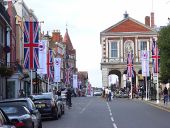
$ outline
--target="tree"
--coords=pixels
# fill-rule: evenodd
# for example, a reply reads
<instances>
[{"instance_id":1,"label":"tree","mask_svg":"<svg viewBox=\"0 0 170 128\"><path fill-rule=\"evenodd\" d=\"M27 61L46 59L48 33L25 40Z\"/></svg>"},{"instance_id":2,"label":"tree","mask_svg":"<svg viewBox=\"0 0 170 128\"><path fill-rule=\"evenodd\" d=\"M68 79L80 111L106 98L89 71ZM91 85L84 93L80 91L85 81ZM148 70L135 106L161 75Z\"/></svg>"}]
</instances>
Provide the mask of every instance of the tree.
<instances>
[{"instance_id":1,"label":"tree","mask_svg":"<svg viewBox=\"0 0 170 128\"><path fill-rule=\"evenodd\" d=\"M160 51L160 59L161 57L160 62L160 78L159 78L162 83L168 83L168 82L170 79L170 25L166 26L160 29L162 30L159 31L158 40L158 47Z\"/></svg>"}]
</instances>

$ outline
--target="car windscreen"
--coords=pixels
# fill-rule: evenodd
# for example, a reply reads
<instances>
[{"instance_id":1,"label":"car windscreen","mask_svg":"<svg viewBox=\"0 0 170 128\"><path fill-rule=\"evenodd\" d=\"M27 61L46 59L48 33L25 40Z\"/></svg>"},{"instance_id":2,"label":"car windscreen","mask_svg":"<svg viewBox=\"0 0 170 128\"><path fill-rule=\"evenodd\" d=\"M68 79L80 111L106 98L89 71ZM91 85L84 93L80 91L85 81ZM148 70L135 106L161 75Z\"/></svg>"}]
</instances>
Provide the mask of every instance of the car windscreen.
<instances>
[{"instance_id":1,"label":"car windscreen","mask_svg":"<svg viewBox=\"0 0 170 128\"><path fill-rule=\"evenodd\" d=\"M29 107L26 100L15 100L13 101L8 101L0 102L0 105L4 106L5 105L9 106L10 105L19 105L24 106L28 108Z\"/></svg>"},{"instance_id":2,"label":"car windscreen","mask_svg":"<svg viewBox=\"0 0 170 128\"><path fill-rule=\"evenodd\" d=\"M53 98L51 97L53 96L45 94L43 95L36 95L32 96L32 98L34 101L37 100L45 99L49 100Z\"/></svg>"}]
</instances>

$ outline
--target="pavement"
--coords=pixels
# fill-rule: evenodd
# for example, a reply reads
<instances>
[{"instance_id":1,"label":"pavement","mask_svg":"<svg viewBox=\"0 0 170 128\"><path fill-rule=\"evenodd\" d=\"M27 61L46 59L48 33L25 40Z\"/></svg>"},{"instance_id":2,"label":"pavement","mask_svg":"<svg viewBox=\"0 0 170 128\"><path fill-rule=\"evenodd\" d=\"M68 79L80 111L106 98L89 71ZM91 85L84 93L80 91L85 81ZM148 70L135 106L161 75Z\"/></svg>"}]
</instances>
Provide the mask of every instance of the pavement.
<instances>
[{"instance_id":1,"label":"pavement","mask_svg":"<svg viewBox=\"0 0 170 128\"><path fill-rule=\"evenodd\" d=\"M163 100L159 100L159 102L158 102L154 100L149 100L143 99L143 100L139 98L137 99L139 100L153 106L166 111L169 112L170 112L170 101L166 104L165 105Z\"/></svg>"}]
</instances>

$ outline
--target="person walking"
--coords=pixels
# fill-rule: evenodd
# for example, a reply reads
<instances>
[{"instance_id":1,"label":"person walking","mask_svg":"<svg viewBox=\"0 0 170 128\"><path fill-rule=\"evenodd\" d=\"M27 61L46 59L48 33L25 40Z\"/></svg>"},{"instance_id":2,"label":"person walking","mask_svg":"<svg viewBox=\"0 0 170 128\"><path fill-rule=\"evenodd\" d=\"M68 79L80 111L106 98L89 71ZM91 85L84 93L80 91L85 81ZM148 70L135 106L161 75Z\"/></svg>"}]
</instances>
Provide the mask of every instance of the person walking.
<instances>
[{"instance_id":1,"label":"person walking","mask_svg":"<svg viewBox=\"0 0 170 128\"><path fill-rule=\"evenodd\" d=\"M108 101L109 91L107 86L105 90L105 95L106 101Z\"/></svg>"},{"instance_id":2,"label":"person walking","mask_svg":"<svg viewBox=\"0 0 170 128\"><path fill-rule=\"evenodd\" d=\"M108 101L111 101L111 95L112 97L111 91L112 90L108 89Z\"/></svg>"},{"instance_id":3,"label":"person walking","mask_svg":"<svg viewBox=\"0 0 170 128\"><path fill-rule=\"evenodd\" d=\"M170 103L170 87L169 85L168 92L168 100Z\"/></svg>"},{"instance_id":4,"label":"person walking","mask_svg":"<svg viewBox=\"0 0 170 128\"><path fill-rule=\"evenodd\" d=\"M144 95L144 87L142 86L140 90L141 92L141 97L143 101Z\"/></svg>"},{"instance_id":5,"label":"person walking","mask_svg":"<svg viewBox=\"0 0 170 128\"><path fill-rule=\"evenodd\" d=\"M167 102L168 98L168 90L166 86L165 86L163 91L164 99L164 105L168 105L167 104L168 100Z\"/></svg>"},{"instance_id":6,"label":"person walking","mask_svg":"<svg viewBox=\"0 0 170 128\"><path fill-rule=\"evenodd\" d=\"M68 88L66 94L66 105L68 105L68 107L72 107L71 96L72 93L71 92L70 88Z\"/></svg>"}]
</instances>

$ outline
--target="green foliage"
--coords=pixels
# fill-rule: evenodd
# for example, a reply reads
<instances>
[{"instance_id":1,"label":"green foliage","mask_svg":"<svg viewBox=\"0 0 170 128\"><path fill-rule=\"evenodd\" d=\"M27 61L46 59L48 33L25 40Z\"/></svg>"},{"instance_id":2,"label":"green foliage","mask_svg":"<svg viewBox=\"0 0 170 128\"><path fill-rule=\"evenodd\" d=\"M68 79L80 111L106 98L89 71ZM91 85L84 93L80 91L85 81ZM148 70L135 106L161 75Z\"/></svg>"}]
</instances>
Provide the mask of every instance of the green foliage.
<instances>
[{"instance_id":1,"label":"green foliage","mask_svg":"<svg viewBox=\"0 0 170 128\"><path fill-rule=\"evenodd\" d=\"M165 27L164 27L159 31L158 42L158 46L160 50L160 58L161 56L160 63L160 75L161 77L159 78L162 83L167 83L170 79L170 25L169 25Z\"/></svg>"},{"instance_id":2,"label":"green foliage","mask_svg":"<svg viewBox=\"0 0 170 128\"><path fill-rule=\"evenodd\" d=\"M0 67L0 73L1 77L10 77L13 73L13 69L12 68L8 68L4 66Z\"/></svg>"}]
</instances>

